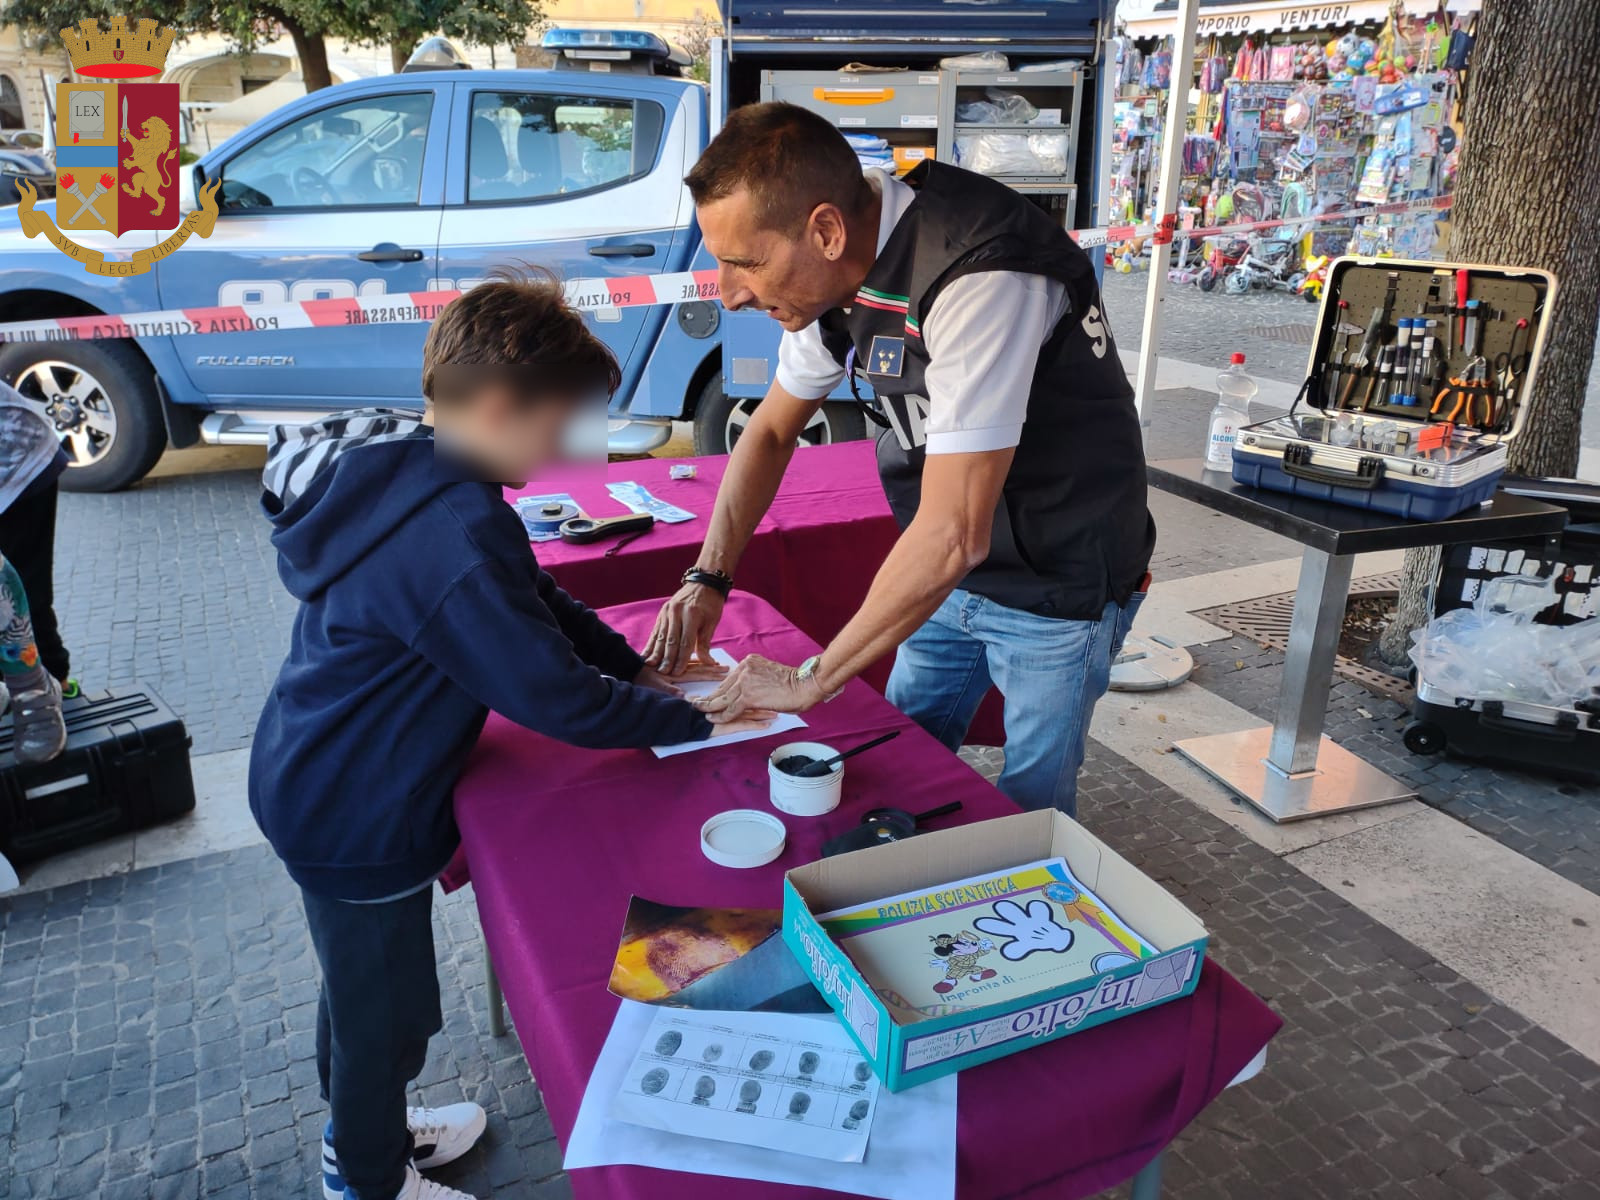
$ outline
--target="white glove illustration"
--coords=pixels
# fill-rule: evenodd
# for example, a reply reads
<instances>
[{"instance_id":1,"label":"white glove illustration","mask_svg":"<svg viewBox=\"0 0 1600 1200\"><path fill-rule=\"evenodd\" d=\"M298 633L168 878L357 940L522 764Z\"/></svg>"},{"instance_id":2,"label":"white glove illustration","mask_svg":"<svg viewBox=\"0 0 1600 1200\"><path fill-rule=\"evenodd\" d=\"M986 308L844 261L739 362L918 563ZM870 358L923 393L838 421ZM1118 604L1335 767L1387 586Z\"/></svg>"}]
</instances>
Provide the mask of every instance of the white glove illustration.
<instances>
[{"instance_id":1,"label":"white glove illustration","mask_svg":"<svg viewBox=\"0 0 1600 1200\"><path fill-rule=\"evenodd\" d=\"M1072 931L1055 921L1052 907L1043 900L1032 900L1025 911L1009 899L994 905L995 917L980 918L973 923L975 928L994 936L1009 939L1001 949L1002 956L1011 961L1019 961L1036 951L1066 952L1073 944L1075 936Z\"/></svg>"}]
</instances>

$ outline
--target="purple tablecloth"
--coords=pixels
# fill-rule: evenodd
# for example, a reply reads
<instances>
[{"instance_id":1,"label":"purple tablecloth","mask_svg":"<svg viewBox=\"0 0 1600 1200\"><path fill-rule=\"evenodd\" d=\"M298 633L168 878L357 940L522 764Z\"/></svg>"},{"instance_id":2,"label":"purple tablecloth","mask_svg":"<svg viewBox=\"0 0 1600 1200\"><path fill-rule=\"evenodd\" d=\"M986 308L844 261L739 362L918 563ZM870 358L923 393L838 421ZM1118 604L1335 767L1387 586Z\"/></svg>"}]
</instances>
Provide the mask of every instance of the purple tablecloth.
<instances>
[{"instance_id":1,"label":"purple tablecloth","mask_svg":"<svg viewBox=\"0 0 1600 1200\"><path fill-rule=\"evenodd\" d=\"M520 1038L563 1145L618 1004L606 987L630 894L676 905L781 907L782 872L816 858L824 841L884 802L916 811L961 799L965 809L934 824L941 827L1015 812L1002 795L858 680L837 701L808 713L808 736L842 746L894 728L903 736L849 764L841 808L822 818L782 817L789 831L786 852L766 868L742 871L717 868L698 853L699 826L712 814L733 807L767 808L766 741L712 748L658 761L646 751L595 752L573 749L492 716L456 793L456 810L485 934ZM1135 1173L1224 1088L1280 1027L1280 1019L1229 974L1208 960L1194 995L964 1072L959 1083L958 1194L961 1200L1004 1197L1067 1200L1097 1192ZM580 1200L704 1200L705 1178L648 1168L613 1167L573 1171L573 1188ZM736 656L755 651L793 662L815 651L815 644L762 600L737 594L726 610L722 638ZM750 1181L718 1180L718 1200L836 1200L837 1193ZM658 603L645 601L609 611L605 617L633 639L649 628Z\"/></svg>"}]
</instances>

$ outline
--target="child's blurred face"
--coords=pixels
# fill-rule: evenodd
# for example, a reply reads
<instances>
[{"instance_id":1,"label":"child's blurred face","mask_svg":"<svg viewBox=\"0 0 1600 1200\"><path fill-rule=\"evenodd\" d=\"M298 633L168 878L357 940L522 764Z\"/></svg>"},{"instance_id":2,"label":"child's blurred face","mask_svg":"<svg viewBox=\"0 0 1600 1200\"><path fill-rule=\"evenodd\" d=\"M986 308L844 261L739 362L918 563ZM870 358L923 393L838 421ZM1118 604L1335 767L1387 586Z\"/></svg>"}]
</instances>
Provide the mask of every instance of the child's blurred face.
<instances>
[{"instance_id":1,"label":"child's blurred face","mask_svg":"<svg viewBox=\"0 0 1600 1200\"><path fill-rule=\"evenodd\" d=\"M459 404L450 404L435 413L435 426L469 451L476 464L497 482L522 484L558 462L604 454L604 403L568 395L518 396L507 384L487 383ZM587 443L594 441L592 425L599 428L599 449L594 451Z\"/></svg>"}]
</instances>

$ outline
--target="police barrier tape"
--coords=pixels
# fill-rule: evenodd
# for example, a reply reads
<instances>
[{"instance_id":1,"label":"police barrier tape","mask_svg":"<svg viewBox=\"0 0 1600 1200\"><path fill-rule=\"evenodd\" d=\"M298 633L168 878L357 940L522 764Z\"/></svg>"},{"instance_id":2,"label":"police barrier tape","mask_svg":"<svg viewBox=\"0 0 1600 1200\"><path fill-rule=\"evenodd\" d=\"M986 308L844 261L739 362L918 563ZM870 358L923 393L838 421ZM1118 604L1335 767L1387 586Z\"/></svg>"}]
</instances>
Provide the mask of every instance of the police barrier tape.
<instances>
[{"instance_id":1,"label":"police barrier tape","mask_svg":"<svg viewBox=\"0 0 1600 1200\"><path fill-rule=\"evenodd\" d=\"M30 343L275 331L433 322L444 307L462 293L457 289L270 303L161 310L118 315L90 315L0 323L0 343ZM650 305L666 305L720 299L716 270L571 280L564 287L572 306L587 311ZM1070 231L1079 245L1087 249L1148 237L1164 242L1180 237L1190 240L1266 229L1358 220L1370 216L1448 209L1453 197L1446 196L1424 201L1394 203L1292 219L1278 219L1179 229L1172 220L1163 225L1113 226Z\"/></svg>"}]
</instances>

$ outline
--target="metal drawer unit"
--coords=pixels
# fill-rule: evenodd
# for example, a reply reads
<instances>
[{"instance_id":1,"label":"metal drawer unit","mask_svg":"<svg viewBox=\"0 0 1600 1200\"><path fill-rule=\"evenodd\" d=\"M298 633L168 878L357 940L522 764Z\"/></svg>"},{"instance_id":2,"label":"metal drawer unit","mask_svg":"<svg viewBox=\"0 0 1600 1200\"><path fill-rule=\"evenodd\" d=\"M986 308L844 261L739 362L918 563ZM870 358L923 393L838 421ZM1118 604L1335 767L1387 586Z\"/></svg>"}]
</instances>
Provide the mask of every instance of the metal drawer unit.
<instances>
[{"instance_id":1,"label":"metal drawer unit","mask_svg":"<svg viewBox=\"0 0 1600 1200\"><path fill-rule=\"evenodd\" d=\"M986 173L1018 190L1042 197L1053 197L1046 207L1061 214L1067 229L1075 222L1077 158L1080 144L1079 131L1083 89L1088 84L1082 67L1047 71L942 71L937 158ZM1022 94L1044 115L1054 114L1055 123L962 122L956 118L959 105L987 99L989 90ZM1046 144L1052 152L1060 146L1060 170L1014 163L985 164L985 154L973 154L973 139L987 136L999 139L999 149L1022 152L989 157L1028 157L1029 138L1050 139Z\"/></svg>"},{"instance_id":2,"label":"metal drawer unit","mask_svg":"<svg viewBox=\"0 0 1600 1200\"><path fill-rule=\"evenodd\" d=\"M866 130L881 134L899 130L926 130L928 140L939 123L941 79L937 71L899 71L877 72L766 70L761 75L761 101L787 101L819 113L842 130Z\"/></svg>"}]
</instances>

